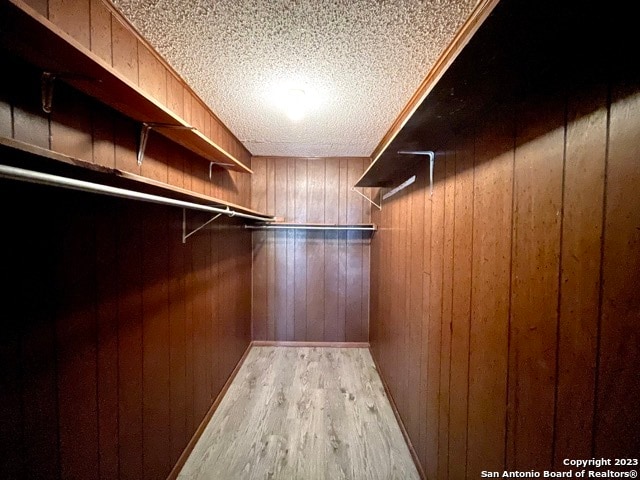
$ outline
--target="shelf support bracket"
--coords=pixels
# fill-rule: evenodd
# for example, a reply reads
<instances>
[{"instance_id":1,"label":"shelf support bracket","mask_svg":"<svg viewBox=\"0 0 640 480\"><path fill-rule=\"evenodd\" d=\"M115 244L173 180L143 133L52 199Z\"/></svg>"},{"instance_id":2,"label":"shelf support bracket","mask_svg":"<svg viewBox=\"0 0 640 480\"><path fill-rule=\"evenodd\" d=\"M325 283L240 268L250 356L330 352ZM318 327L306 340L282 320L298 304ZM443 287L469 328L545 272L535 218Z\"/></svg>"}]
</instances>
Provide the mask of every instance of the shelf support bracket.
<instances>
[{"instance_id":1,"label":"shelf support bracket","mask_svg":"<svg viewBox=\"0 0 640 480\"><path fill-rule=\"evenodd\" d=\"M212 178L212 170L214 165L220 166L223 167L231 167L234 165L230 163L216 162L211 161L209 167L209 179L211 182Z\"/></svg>"},{"instance_id":2,"label":"shelf support bracket","mask_svg":"<svg viewBox=\"0 0 640 480\"><path fill-rule=\"evenodd\" d=\"M410 155L424 155L429 156L430 166L430 196L434 195L433 194L433 183L434 169L435 153L432 151L423 151L398 151L397 154Z\"/></svg>"},{"instance_id":3,"label":"shelf support bracket","mask_svg":"<svg viewBox=\"0 0 640 480\"><path fill-rule=\"evenodd\" d=\"M189 237L197 232L223 215L223 213L219 213L201 225L197 228L188 233L185 231L187 230L186 225L186 209L183 208L182 236L182 242L184 245ZM236 212L231 210L227 206L226 210L229 212L224 214L232 218Z\"/></svg>"},{"instance_id":4,"label":"shelf support bracket","mask_svg":"<svg viewBox=\"0 0 640 480\"><path fill-rule=\"evenodd\" d=\"M188 126L178 125L158 123L151 123L143 122L141 127L140 136L137 155L137 165L140 166L142 165L144 159L144 155L149 134L151 130L156 129L175 129L194 130L196 127Z\"/></svg>"},{"instance_id":5,"label":"shelf support bracket","mask_svg":"<svg viewBox=\"0 0 640 480\"><path fill-rule=\"evenodd\" d=\"M380 210L382 209L381 206L365 195L359 191L354 187L351 187L351 190L358 194L368 201L368 202L376 207Z\"/></svg>"},{"instance_id":6,"label":"shelf support bracket","mask_svg":"<svg viewBox=\"0 0 640 480\"><path fill-rule=\"evenodd\" d=\"M56 79L56 75L50 72L43 72L41 76L41 102L43 111L48 114L52 112L52 107L54 84Z\"/></svg>"}]
</instances>

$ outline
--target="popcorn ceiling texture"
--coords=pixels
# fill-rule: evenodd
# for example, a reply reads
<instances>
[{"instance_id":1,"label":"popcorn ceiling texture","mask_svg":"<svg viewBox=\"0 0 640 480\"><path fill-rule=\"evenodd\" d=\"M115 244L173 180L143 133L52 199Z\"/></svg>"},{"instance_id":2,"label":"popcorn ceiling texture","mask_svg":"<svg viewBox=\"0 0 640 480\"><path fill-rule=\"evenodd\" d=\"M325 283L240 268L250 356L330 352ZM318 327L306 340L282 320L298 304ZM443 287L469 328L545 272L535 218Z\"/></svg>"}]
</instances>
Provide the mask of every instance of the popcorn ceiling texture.
<instances>
[{"instance_id":1,"label":"popcorn ceiling texture","mask_svg":"<svg viewBox=\"0 0 640 480\"><path fill-rule=\"evenodd\" d=\"M473 9L476 0L271 0L113 0L114 4L173 67L254 155L285 156L369 156ZM273 100L274 91L301 88L316 102L301 121L293 122Z\"/></svg>"}]
</instances>

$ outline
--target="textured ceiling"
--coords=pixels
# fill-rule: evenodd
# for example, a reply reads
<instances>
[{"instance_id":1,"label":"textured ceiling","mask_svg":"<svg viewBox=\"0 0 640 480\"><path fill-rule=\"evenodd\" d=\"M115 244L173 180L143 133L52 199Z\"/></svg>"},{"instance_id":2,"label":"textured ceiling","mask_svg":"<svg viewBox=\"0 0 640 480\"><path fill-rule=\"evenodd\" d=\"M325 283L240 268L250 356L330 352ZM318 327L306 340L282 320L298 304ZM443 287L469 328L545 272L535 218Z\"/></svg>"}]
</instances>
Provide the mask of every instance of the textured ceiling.
<instances>
[{"instance_id":1,"label":"textured ceiling","mask_svg":"<svg viewBox=\"0 0 640 480\"><path fill-rule=\"evenodd\" d=\"M369 156L473 9L477 0L307 0L271 1L249 0L112 0L116 6L175 69L254 155L293 156ZM303 90L302 98L310 101L304 117L294 122L275 100L292 89Z\"/></svg>"}]
</instances>

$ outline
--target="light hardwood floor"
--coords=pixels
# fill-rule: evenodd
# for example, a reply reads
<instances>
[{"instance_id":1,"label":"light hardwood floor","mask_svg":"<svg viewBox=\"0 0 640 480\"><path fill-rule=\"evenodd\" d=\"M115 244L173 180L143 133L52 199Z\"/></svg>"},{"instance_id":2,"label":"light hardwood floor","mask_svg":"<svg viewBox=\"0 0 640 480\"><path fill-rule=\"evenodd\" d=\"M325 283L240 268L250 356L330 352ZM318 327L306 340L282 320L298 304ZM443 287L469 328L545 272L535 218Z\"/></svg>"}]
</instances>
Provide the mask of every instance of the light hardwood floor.
<instances>
[{"instance_id":1,"label":"light hardwood floor","mask_svg":"<svg viewBox=\"0 0 640 480\"><path fill-rule=\"evenodd\" d=\"M253 347L179 475L178 479L385 479L419 479L418 475L368 350L361 348L284 347Z\"/></svg>"}]
</instances>

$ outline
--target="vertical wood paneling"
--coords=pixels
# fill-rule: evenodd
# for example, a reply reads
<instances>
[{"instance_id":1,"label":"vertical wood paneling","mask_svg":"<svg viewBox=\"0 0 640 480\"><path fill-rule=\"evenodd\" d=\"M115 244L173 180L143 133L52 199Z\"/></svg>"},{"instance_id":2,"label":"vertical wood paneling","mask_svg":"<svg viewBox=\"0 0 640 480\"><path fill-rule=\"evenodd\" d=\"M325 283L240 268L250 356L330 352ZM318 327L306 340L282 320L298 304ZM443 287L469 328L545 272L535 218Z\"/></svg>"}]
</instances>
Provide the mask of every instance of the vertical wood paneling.
<instances>
[{"instance_id":1,"label":"vertical wood paneling","mask_svg":"<svg viewBox=\"0 0 640 480\"><path fill-rule=\"evenodd\" d=\"M329 232L296 230L271 232L257 231L253 233L253 338L259 340L338 341L366 341L368 337L368 323L369 281L365 277L369 272L369 237L356 232ZM257 157L252 160L254 172L252 179L252 208L272 213L288 222L309 223L367 223L371 212L364 206L361 198L349 190L365 168L364 160L360 158L307 158Z\"/></svg>"},{"instance_id":2,"label":"vertical wood paneling","mask_svg":"<svg viewBox=\"0 0 640 480\"><path fill-rule=\"evenodd\" d=\"M210 318L207 325L208 329L207 333L209 350L208 354L210 358L209 363L209 383L210 395L221 390L224 383L224 373L222 368L215 369L216 365L223 365L221 359L225 350L222 336L224 332L224 327L221 320L225 313L224 309L225 303L225 294L221 292L215 295L209 295L210 311ZM216 278L222 278L225 273L221 264L228 256L222 249L213 247L217 244L216 239L221 238L221 225L219 224L210 230L209 267L209 282L213 282ZM229 294L234 295L237 288L242 288L237 285L233 285ZM230 317L240 319L232 311ZM230 325L233 330L237 329L236 325ZM235 278L234 274L230 274L231 278ZM238 276L241 272L238 268ZM231 350L228 346L226 350Z\"/></svg>"},{"instance_id":3,"label":"vertical wood paneling","mask_svg":"<svg viewBox=\"0 0 640 480\"><path fill-rule=\"evenodd\" d=\"M469 344L468 444L467 461L467 477L472 478L479 476L482 470L498 471L504 469L506 432L506 413L511 260L513 158L513 129L510 117L507 113L497 112L487 118L486 126L476 134L474 149L473 204L473 227L471 300L471 318Z\"/></svg>"},{"instance_id":4,"label":"vertical wood paneling","mask_svg":"<svg viewBox=\"0 0 640 480\"><path fill-rule=\"evenodd\" d=\"M308 233L306 238L307 246L307 274L306 278L307 286L307 338L324 339L325 327L324 323L325 317L325 271L326 267L325 260L325 237L322 231L313 231ZM325 199L324 193L325 185L325 162L318 159L308 160L307 193L307 219L311 222L324 223Z\"/></svg>"},{"instance_id":5,"label":"vertical wood paneling","mask_svg":"<svg viewBox=\"0 0 640 480\"><path fill-rule=\"evenodd\" d=\"M362 232L348 231L346 237L346 282L346 313L347 321L345 329L345 341L362 341L364 327L362 298L361 294L362 288L362 272L363 268L362 245L364 238ZM363 198L353 193L348 197L347 210L347 223L363 223ZM352 161L348 163L347 174L347 184L352 187L362 173L362 163L357 161Z\"/></svg>"},{"instance_id":6,"label":"vertical wood paneling","mask_svg":"<svg viewBox=\"0 0 640 480\"><path fill-rule=\"evenodd\" d=\"M423 246L424 242L424 175L420 175L412 187L408 204L409 227L408 232L410 244L406 255L411 258L409 262L408 303L409 301L407 316L409 324L407 329L408 335L407 356L409 393L407 397L407 421L406 426L411 438L415 439L415 448L419 451L421 450L420 433L422 426L421 422L420 399L421 392L420 385L422 364L421 359L423 290L424 254Z\"/></svg>"},{"instance_id":7,"label":"vertical wood paneling","mask_svg":"<svg viewBox=\"0 0 640 480\"><path fill-rule=\"evenodd\" d=\"M295 325L294 326L294 337L296 341L302 341L308 338L307 333L307 267L307 248L306 233L299 230L295 232L295 252L294 256L295 268L295 289L294 312ZM293 193L295 205L295 213L293 221L298 222L304 222L307 218L307 193L308 171L308 161L305 159L300 159L296 161L295 172L296 176L295 189ZM253 164L259 164L261 160L253 160ZM254 272L258 269L254 266Z\"/></svg>"},{"instance_id":8,"label":"vertical wood paneling","mask_svg":"<svg viewBox=\"0 0 640 480\"><path fill-rule=\"evenodd\" d=\"M118 318L118 303L117 299L118 285L117 237L113 231L113 226L116 222L117 213L105 206L99 206L99 211L96 217L96 293L97 339L98 346L97 359L98 425L99 437L99 472L101 480L118 478L119 463L118 446Z\"/></svg>"},{"instance_id":9,"label":"vertical wood paneling","mask_svg":"<svg viewBox=\"0 0 640 480\"><path fill-rule=\"evenodd\" d=\"M473 257L472 247L473 237L473 141L468 140L457 147L454 184L454 229L452 275L452 297L449 395L449 444L448 472L450 479L466 478L467 436L467 410L469 371L468 373L469 351L470 305L472 270L471 261Z\"/></svg>"},{"instance_id":10,"label":"vertical wood paneling","mask_svg":"<svg viewBox=\"0 0 640 480\"><path fill-rule=\"evenodd\" d=\"M111 111L97 105L92 109L91 116L93 130L92 134L93 138L93 163L110 168L115 168L115 154L114 131L114 117Z\"/></svg>"},{"instance_id":11,"label":"vertical wood paneling","mask_svg":"<svg viewBox=\"0 0 640 480\"><path fill-rule=\"evenodd\" d=\"M168 142L163 137L152 131L149 136L147 148L146 146L143 162L139 169L142 176L165 183L168 183L168 169L166 157Z\"/></svg>"},{"instance_id":12,"label":"vertical wood paneling","mask_svg":"<svg viewBox=\"0 0 640 480\"><path fill-rule=\"evenodd\" d=\"M351 185L349 184L348 171L348 159L341 158L339 162L338 211L338 223L347 224L347 209L349 199L355 194L350 191ZM347 284L347 234L344 232L337 236L338 252L338 284L337 288L339 292L346 292ZM347 300L345 295L339 295L337 309L337 326L336 339L342 339L346 337L347 314L346 316Z\"/></svg>"},{"instance_id":13,"label":"vertical wood paneling","mask_svg":"<svg viewBox=\"0 0 640 480\"><path fill-rule=\"evenodd\" d=\"M169 266L168 270L169 280L168 290L169 310L169 323L170 327L169 336L170 380L170 395L169 400L171 420L170 430L171 450L171 465L175 464L188 440L188 432L186 422L186 325L185 321L186 313L186 292L184 275L185 269L185 249L180 239L182 232L181 226L182 218L181 212L175 210L169 218L168 240L169 244Z\"/></svg>"},{"instance_id":14,"label":"vertical wood paneling","mask_svg":"<svg viewBox=\"0 0 640 480\"><path fill-rule=\"evenodd\" d=\"M271 282L273 291L274 313L274 338L278 340L288 340L287 335L287 243L287 231L276 231L274 234L273 252L274 258L274 276ZM274 161L273 177L274 193L274 207L273 211L278 216L285 218L287 217L287 202L288 190L287 186L288 176L288 159L282 158Z\"/></svg>"},{"instance_id":15,"label":"vertical wood paneling","mask_svg":"<svg viewBox=\"0 0 640 480\"><path fill-rule=\"evenodd\" d=\"M266 245L267 231L256 231L253 235L253 282L252 305L252 338L261 339L267 338L266 324L267 304L267 285L266 268L267 262ZM254 172L252 176L252 208L258 211L266 211L266 162L256 162L253 168Z\"/></svg>"},{"instance_id":16,"label":"vertical wood paneling","mask_svg":"<svg viewBox=\"0 0 640 480\"><path fill-rule=\"evenodd\" d=\"M275 304L276 288L274 288L277 280L275 277L275 263L276 251L275 247L276 231L266 231L265 236L266 240L265 244L266 248L266 277L267 281L266 298L266 331L269 338L275 338ZM266 166L266 211L271 212L275 211L275 167L274 162L268 162Z\"/></svg>"},{"instance_id":17,"label":"vertical wood paneling","mask_svg":"<svg viewBox=\"0 0 640 480\"><path fill-rule=\"evenodd\" d=\"M56 291L60 304L55 328L57 337L58 409L60 453L60 470L62 478L76 478L97 479L99 461L97 407L97 372L95 291L95 222L86 205L78 208L79 213L67 213L74 203L78 202L78 196L73 196L59 220L64 224L61 231L64 248L55 268L65 288ZM71 221L77 215L79 222Z\"/></svg>"},{"instance_id":18,"label":"vertical wood paneling","mask_svg":"<svg viewBox=\"0 0 640 480\"><path fill-rule=\"evenodd\" d=\"M192 278L192 316L193 328L192 332L193 352L193 418L194 426L197 426L204 415L209 404L207 378L207 364L209 360L207 354L206 334L207 308L208 301L205 288L207 277L207 262L202 256L198 255L205 247L207 232L199 232L203 234L192 236L191 258ZM197 221L196 225L207 220L205 215L198 215L193 217Z\"/></svg>"},{"instance_id":19,"label":"vertical wood paneling","mask_svg":"<svg viewBox=\"0 0 640 480\"><path fill-rule=\"evenodd\" d=\"M51 149L72 157L89 161L93 161L93 144L91 122L91 117L87 103L80 101L77 94L61 84L56 90L57 105L51 115L50 131L51 135Z\"/></svg>"},{"instance_id":20,"label":"vertical wood paneling","mask_svg":"<svg viewBox=\"0 0 640 480\"><path fill-rule=\"evenodd\" d=\"M515 153L513 270L512 281L512 306L510 323L509 412L507 467L520 469L550 469L552 464L553 418L555 398L557 307L563 177L564 121L564 104L557 100L530 102L518 112Z\"/></svg>"},{"instance_id":21,"label":"vertical wood paneling","mask_svg":"<svg viewBox=\"0 0 640 480\"><path fill-rule=\"evenodd\" d=\"M638 367L640 363L640 300L637 287L640 283L640 196L637 189L640 184L640 170L638 162L640 155L640 119L637 114L640 103L640 82L613 85L609 125L609 145L606 172L606 189L602 276L600 334L594 445L594 454L615 457L626 451L629 457L640 451L640 436L636 427L640 419L640 414L635 400L640 394L640 383L638 379Z\"/></svg>"},{"instance_id":22,"label":"vertical wood paneling","mask_svg":"<svg viewBox=\"0 0 640 480\"><path fill-rule=\"evenodd\" d=\"M117 169L138 174L140 173L140 168L137 164L137 143L134 124L127 122L126 123L118 122L115 126L115 165Z\"/></svg>"},{"instance_id":23,"label":"vertical wood paneling","mask_svg":"<svg viewBox=\"0 0 640 480\"><path fill-rule=\"evenodd\" d=\"M138 42L137 50L138 54L139 76L139 88L144 91L160 103L167 104L167 85L165 69L155 55Z\"/></svg>"},{"instance_id":24,"label":"vertical wood paneling","mask_svg":"<svg viewBox=\"0 0 640 480\"><path fill-rule=\"evenodd\" d=\"M90 48L91 41L90 16L90 0L76 0L72 1L66 0L48 0L48 10L49 20L58 26L85 47Z\"/></svg>"},{"instance_id":25,"label":"vertical wood paneling","mask_svg":"<svg viewBox=\"0 0 640 480\"><path fill-rule=\"evenodd\" d=\"M604 188L604 174L607 134L607 89L601 87L595 91L569 97L567 121L565 184L563 203L562 256L560 291L558 354L558 383L555 432L556 438L554 468L562 468L562 461L566 458L589 458L591 454L593 425L593 416L583 414L594 409L595 376L600 274L600 254L602 238L602 219Z\"/></svg>"},{"instance_id":26,"label":"vertical wood paneling","mask_svg":"<svg viewBox=\"0 0 640 480\"><path fill-rule=\"evenodd\" d=\"M23 453L25 448L24 433L24 419L22 413L22 391L21 342L23 322L19 314L23 308L20 299L24 295L15 279L15 271L21 271L22 265L14 247L16 240L14 236L0 235L0 256L4 268L0 270L0 278L6 287L0 295L6 310L6 317L2 335L0 335L0 400L2 407L0 411L0 448L3 453L0 457L0 473L7 478L20 478L25 476L25 457ZM14 191L3 181L0 185L0 195L4 205ZM19 225L20 214L12 208L5 216L5 220ZM45 466L45 473L58 470L57 464ZM57 458L57 447L54 451Z\"/></svg>"},{"instance_id":27,"label":"vertical wood paneling","mask_svg":"<svg viewBox=\"0 0 640 480\"><path fill-rule=\"evenodd\" d=\"M184 88L177 78L172 75L167 71L166 75L167 89L167 107L173 112L179 116L183 116L184 112Z\"/></svg>"},{"instance_id":28,"label":"vertical wood paneling","mask_svg":"<svg viewBox=\"0 0 640 480\"><path fill-rule=\"evenodd\" d=\"M422 175L425 179L422 183L421 193L424 201L423 234L423 245L417 245L418 251L414 253L423 257L422 278L421 288L422 292L421 333L420 364L420 380L419 389L420 395L419 410L420 414L419 418L420 430L418 438L413 437L413 441L425 473L426 473L428 436L429 432L428 415L429 371L430 349L431 344L429 327L430 323L431 266L432 198L429 187L427 187L427 172L423 170ZM372 262L372 277L379 275ZM376 290L376 296L381 296L381 290L384 284ZM373 251L376 244L372 244Z\"/></svg>"},{"instance_id":29,"label":"vertical wood paneling","mask_svg":"<svg viewBox=\"0 0 640 480\"><path fill-rule=\"evenodd\" d=\"M181 244L181 211L18 183L12 191L4 188L3 217L20 233L1 243L16 261L3 261L3 270L15 287L0 299L9 314L0 344L2 397L0 474L1 478L165 478L250 340L251 257L248 231L235 226L214 237L209 229L199 232L200 245ZM205 167L197 156L161 138L152 136L142 170L135 164L139 125L61 84L57 88L51 117L41 112L38 73L18 63L9 63L13 76L2 81L0 117L5 135L37 146L54 149L100 165L130 171L182 187L209 190ZM225 193L231 201L247 204L251 185L244 180L236 190ZM180 112L186 89L180 83L166 96ZM93 16L104 13L92 8L92 27L110 30L111 18ZM217 312L214 299L229 298L230 307ZM226 269L216 268L225 255L232 257ZM92 45L97 46L101 33L91 28ZM40 205L38 213L28 209L29 204ZM229 241L234 248L221 249ZM194 372L203 373L201 383Z\"/></svg>"},{"instance_id":30,"label":"vertical wood paneling","mask_svg":"<svg viewBox=\"0 0 640 480\"><path fill-rule=\"evenodd\" d=\"M143 424L142 391L143 379L142 356L142 322L141 261L142 244L139 206L126 209L120 217L117 233L118 237L118 275L119 279L118 304L118 380L119 462L119 474L121 478L143 478Z\"/></svg>"},{"instance_id":31,"label":"vertical wood paneling","mask_svg":"<svg viewBox=\"0 0 640 480\"><path fill-rule=\"evenodd\" d=\"M167 440L170 436L170 402L166 401L170 396L170 362L169 351L166 347L169 343L169 302L166 266L168 253L167 232L167 220L166 209L158 207L150 210L149 214L143 219L142 264L142 306L143 326L142 344L143 404L143 441L144 477L150 479L160 478L171 466L171 444Z\"/></svg>"},{"instance_id":32,"label":"vertical wood paneling","mask_svg":"<svg viewBox=\"0 0 640 480\"><path fill-rule=\"evenodd\" d=\"M338 339L338 299L340 295L339 274L339 243L341 235L339 232L324 232L325 261L324 276L324 338L331 339ZM324 222L335 224L339 223L339 192L340 158L330 158L325 161L324 210Z\"/></svg>"},{"instance_id":33,"label":"vertical wood paneling","mask_svg":"<svg viewBox=\"0 0 640 480\"><path fill-rule=\"evenodd\" d=\"M483 122L447 144L437 154L433 197L418 181L429 167L421 166L416 186L426 203L406 202L401 194L386 201L379 215L380 229L372 244L372 348L428 478L477 478L482 471L563 469L562 459L633 455L638 449L637 409L631 399L637 390L638 344L636 285L639 237L636 216L639 179L636 159L638 85L631 82L613 88L610 112L604 86L597 84L570 89L568 96L531 97L516 109L508 105L483 116ZM419 251L402 210L409 208L412 227L415 217L423 216L423 248ZM409 281L399 272L421 258L426 285L415 289L415 272L409 271ZM422 298L419 345L413 342L416 327L412 322L414 306ZM417 397L411 373L420 370ZM403 313L404 296L409 295L409 309ZM446 166L455 157L455 175ZM413 427L417 410L419 428Z\"/></svg>"},{"instance_id":34,"label":"vertical wood paneling","mask_svg":"<svg viewBox=\"0 0 640 480\"><path fill-rule=\"evenodd\" d=\"M286 289L287 293L285 314L286 318L287 340L295 340L295 327L296 323L295 310L295 304L296 300L295 293L296 286L295 281L296 268L295 257L295 231L287 231L286 236L286 249L287 253L286 262ZM289 186L295 185L296 179L296 160L291 158L287 160L287 214L286 218L291 220L295 215L295 196L289 190ZM249 302L253 302L250 297Z\"/></svg>"},{"instance_id":35,"label":"vertical wood paneling","mask_svg":"<svg viewBox=\"0 0 640 480\"><path fill-rule=\"evenodd\" d=\"M30 440L24 443L23 450L25 478L58 478L59 472L57 378L58 368L56 343L55 312L55 293L51 287L52 270L57 266L53 260L59 250L59 244L37 235L28 235L17 239L28 254L20 256L21 269L11 281L15 286L18 309L13 315L24 318L22 340L16 360L22 377L21 414L23 418L23 435ZM16 230L28 228L25 224L36 215L42 215L40 226L56 238L61 230L59 210L49 205L39 209L33 205L22 218L8 219ZM10 187L7 199L16 194ZM13 246L7 251L16 252L19 247ZM29 292L39 292L35 298Z\"/></svg>"},{"instance_id":36,"label":"vertical wood paneling","mask_svg":"<svg viewBox=\"0 0 640 480\"><path fill-rule=\"evenodd\" d=\"M112 17L111 27L112 31L111 43L112 49L112 66L121 73L135 85L138 85L138 76L139 72L138 59L138 41L130 30L126 27L117 18Z\"/></svg>"},{"instance_id":37,"label":"vertical wood paneling","mask_svg":"<svg viewBox=\"0 0 640 480\"><path fill-rule=\"evenodd\" d=\"M426 473L428 478L437 478L439 470L438 453L439 425L439 406L440 388L441 354L442 301L443 297L442 284L444 265L444 227L445 157L437 155L435 160L431 220L431 259L430 272L429 322L427 326L428 332L427 399L426 428L427 428Z\"/></svg>"},{"instance_id":38,"label":"vertical wood paneling","mask_svg":"<svg viewBox=\"0 0 640 480\"><path fill-rule=\"evenodd\" d=\"M90 0L90 37L91 51L104 60L108 65L112 65L111 32L111 14L102 0Z\"/></svg>"},{"instance_id":39,"label":"vertical wood paneling","mask_svg":"<svg viewBox=\"0 0 640 480\"><path fill-rule=\"evenodd\" d=\"M442 307L440 385L439 410L440 419L439 423L438 468L438 477L444 480L448 478L449 454L449 416L451 351L452 331L454 244L456 206L455 196L456 152L447 152L445 163L444 198L444 240L442 290Z\"/></svg>"},{"instance_id":40,"label":"vertical wood paneling","mask_svg":"<svg viewBox=\"0 0 640 480\"><path fill-rule=\"evenodd\" d=\"M10 183L2 192L14 200L23 194L40 200L47 208L42 222L32 223L34 211L21 206L15 224L25 237L2 242L17 260L3 262L5 272L14 279L12 294L15 300L4 302L21 328L6 322L1 344L3 357L14 354L2 367L2 442L4 448L0 467L3 478L165 478L195 430L186 430L186 370L208 372L203 375L226 379L250 340L249 313L230 308L220 312L224 323L224 341L207 330L204 351L197 344L191 364L185 364L185 333L195 338L200 332L186 330L185 306L192 294L207 299L220 295L234 304L249 297L250 257L249 233L235 226L233 235L228 230L216 238L205 232L193 250L191 261L197 266L210 266L214 260L206 252L223 251L228 268L205 268L208 272L190 285L201 292L185 291L184 246L181 242L181 215L174 209L58 191L52 188ZM196 408L201 408L205 398L210 404L223 383L218 381L214 392L210 384L196 392ZM219 344L224 362L211 353L211 345ZM3 201L3 218L11 219L7 203ZM13 378L6 371L6 367L14 367ZM189 325L200 329L195 317ZM14 415L12 422L4 418L5 413ZM38 235L44 227L51 236ZM39 293L34 299L34 287Z\"/></svg>"}]
</instances>

